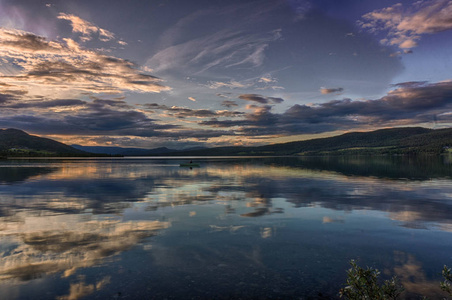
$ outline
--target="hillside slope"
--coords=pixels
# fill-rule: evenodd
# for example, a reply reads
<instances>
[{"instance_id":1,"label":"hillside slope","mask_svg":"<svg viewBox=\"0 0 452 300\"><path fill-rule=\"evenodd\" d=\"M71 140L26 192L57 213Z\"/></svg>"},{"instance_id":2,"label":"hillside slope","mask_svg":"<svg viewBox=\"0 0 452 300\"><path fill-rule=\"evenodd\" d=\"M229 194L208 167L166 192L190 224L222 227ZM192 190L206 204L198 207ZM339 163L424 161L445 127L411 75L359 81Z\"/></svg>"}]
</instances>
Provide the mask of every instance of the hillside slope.
<instances>
[{"instance_id":1,"label":"hillside slope","mask_svg":"<svg viewBox=\"0 0 452 300\"><path fill-rule=\"evenodd\" d=\"M215 155L351 155L365 155L369 154L373 155L388 154L439 154L446 151L452 146L452 128L435 130L419 127L407 127L405 128L399 128L383 129L370 132L354 132L332 137L293 142L268 145L257 147L220 147L197 151L187 151L175 153L174 155L200 156Z\"/></svg>"},{"instance_id":2,"label":"hillside slope","mask_svg":"<svg viewBox=\"0 0 452 300\"><path fill-rule=\"evenodd\" d=\"M23 131L16 129L0 129L0 155L5 156L52 156L50 155L59 156L81 156L89 155L89 153L74 148L62 143L49 139L36 136L30 135Z\"/></svg>"}]
</instances>

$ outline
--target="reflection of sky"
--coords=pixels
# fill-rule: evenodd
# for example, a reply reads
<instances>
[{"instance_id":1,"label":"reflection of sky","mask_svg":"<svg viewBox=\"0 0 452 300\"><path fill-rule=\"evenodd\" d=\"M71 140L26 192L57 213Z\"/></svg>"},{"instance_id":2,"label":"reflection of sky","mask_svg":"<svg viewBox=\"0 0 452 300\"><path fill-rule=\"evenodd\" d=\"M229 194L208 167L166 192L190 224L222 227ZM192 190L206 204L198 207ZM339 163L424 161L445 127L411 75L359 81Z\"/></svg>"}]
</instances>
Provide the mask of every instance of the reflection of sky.
<instances>
[{"instance_id":1,"label":"reflection of sky","mask_svg":"<svg viewBox=\"0 0 452 300\"><path fill-rule=\"evenodd\" d=\"M406 179L404 171L398 179L389 166L385 175L379 171L366 177L358 166L370 166L364 161L356 161L353 168L344 171L344 164L330 161L326 170L303 167L304 159L291 162L274 160L268 164L258 160L201 161L201 168L191 170L178 168L178 161L126 160L108 161L53 161L50 169L43 162L21 175L16 182L2 182L0 210L1 274L0 291L11 292L18 286L26 286L25 291L31 291L36 280L71 282L71 286L57 292L60 296L74 294L111 296L113 286L133 297L132 286L139 290L145 278L152 279L152 288L160 292L162 297L168 296L168 282L178 279L181 294L186 291L182 287L191 284L201 290L210 290L207 286L216 286L218 273L224 281L219 291L239 291L258 295L265 292L276 297L289 295L289 290L306 296L318 287L331 295L338 291L316 282L330 273L332 282L343 283L348 259L357 258L402 278L413 293L421 292L415 286L425 285L426 290L434 287L431 281L447 261L452 223L450 202L452 193L450 179L441 175L448 166L439 164L430 172L423 174L432 180ZM143 278L123 284L112 268L131 269L130 263ZM253 286L265 286L272 290L257 291ZM423 169L422 162L416 162L410 167ZM139 261L145 262L152 268L145 270ZM90 272L100 272L101 276L92 277ZM120 276L130 276L125 270ZM385 161L390 166L396 162Z\"/></svg>"}]
</instances>

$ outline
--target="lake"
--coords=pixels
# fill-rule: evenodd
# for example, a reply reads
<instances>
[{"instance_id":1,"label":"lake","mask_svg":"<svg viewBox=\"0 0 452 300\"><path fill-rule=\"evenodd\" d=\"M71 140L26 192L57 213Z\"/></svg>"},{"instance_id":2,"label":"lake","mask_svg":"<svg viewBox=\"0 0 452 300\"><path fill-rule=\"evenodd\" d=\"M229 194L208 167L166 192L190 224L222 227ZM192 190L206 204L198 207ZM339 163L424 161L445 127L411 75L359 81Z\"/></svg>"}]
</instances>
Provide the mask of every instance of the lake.
<instances>
[{"instance_id":1,"label":"lake","mask_svg":"<svg viewBox=\"0 0 452 300\"><path fill-rule=\"evenodd\" d=\"M452 268L452 158L446 156L420 158L398 157L239 158L196 158L199 168L180 168L188 159L172 158L62 159L0 160L0 299L188 299L269 298L322 299L337 298L339 289L344 285L350 260L355 259L361 267L370 266L380 269L382 280L397 275L406 290L402 297L417 299L421 293L434 299L446 295L440 290L441 270L445 264Z\"/></svg>"}]
</instances>

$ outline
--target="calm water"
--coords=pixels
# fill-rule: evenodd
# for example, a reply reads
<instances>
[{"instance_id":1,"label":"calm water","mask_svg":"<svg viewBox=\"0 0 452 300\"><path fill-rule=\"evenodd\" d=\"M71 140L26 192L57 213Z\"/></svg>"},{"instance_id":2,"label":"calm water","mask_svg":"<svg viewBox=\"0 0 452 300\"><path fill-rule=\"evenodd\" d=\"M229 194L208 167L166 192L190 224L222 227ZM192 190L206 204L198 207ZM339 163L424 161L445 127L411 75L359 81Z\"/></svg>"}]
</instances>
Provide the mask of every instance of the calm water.
<instances>
[{"instance_id":1,"label":"calm water","mask_svg":"<svg viewBox=\"0 0 452 300\"><path fill-rule=\"evenodd\" d=\"M407 290L403 297L417 299L417 294L427 295L434 299L442 295L439 288L440 272L444 264L452 266L452 162L448 157L416 159L397 158L317 158L197 159L201 167L192 169L178 167L185 160L166 159L130 159L30 160L0 161L0 299L159 299L288 298L315 299L335 298L345 279L349 259L356 259L361 266L369 265L380 269L383 277L397 275Z\"/></svg>"}]
</instances>

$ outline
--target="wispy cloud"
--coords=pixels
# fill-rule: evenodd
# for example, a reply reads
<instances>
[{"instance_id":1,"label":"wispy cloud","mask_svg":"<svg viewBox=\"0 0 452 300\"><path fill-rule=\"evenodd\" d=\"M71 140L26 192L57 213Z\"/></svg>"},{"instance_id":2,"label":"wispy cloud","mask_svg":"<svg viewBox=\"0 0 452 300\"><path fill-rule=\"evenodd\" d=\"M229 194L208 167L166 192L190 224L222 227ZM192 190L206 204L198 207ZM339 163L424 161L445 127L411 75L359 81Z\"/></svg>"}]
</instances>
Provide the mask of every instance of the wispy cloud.
<instances>
[{"instance_id":1,"label":"wispy cloud","mask_svg":"<svg viewBox=\"0 0 452 300\"><path fill-rule=\"evenodd\" d=\"M248 88L254 85L254 83L252 82L240 82L233 80L228 81L230 82L213 81L209 82L208 87L211 89L227 88L232 89L243 88Z\"/></svg>"},{"instance_id":2,"label":"wispy cloud","mask_svg":"<svg viewBox=\"0 0 452 300\"><path fill-rule=\"evenodd\" d=\"M105 29L99 27L90 22L86 21L79 17L71 14L60 13L58 16L58 19L66 20L70 22L72 27L72 32L82 33L81 41L87 41L91 40L94 34L98 34L101 41L109 41L115 38L115 35L111 32Z\"/></svg>"},{"instance_id":3,"label":"wispy cloud","mask_svg":"<svg viewBox=\"0 0 452 300\"><path fill-rule=\"evenodd\" d=\"M223 31L187 41L180 44L172 45L160 51L154 55L147 61L146 65L157 71L166 71L175 69L179 69L183 66L195 74L200 74L211 69L216 68L251 67L257 67L262 64L265 56L265 50L271 42L279 39L281 35L280 32L268 32L265 34L259 34L245 33L238 31L223 30Z\"/></svg>"},{"instance_id":4,"label":"wispy cloud","mask_svg":"<svg viewBox=\"0 0 452 300\"><path fill-rule=\"evenodd\" d=\"M258 85L259 83L264 85L262 86L258 86L257 89L262 90L270 89L275 90L280 90L285 88L281 86L277 86L278 80L270 74L266 74L258 79L257 81Z\"/></svg>"},{"instance_id":5,"label":"wispy cloud","mask_svg":"<svg viewBox=\"0 0 452 300\"><path fill-rule=\"evenodd\" d=\"M395 45L403 49L409 49L417 46L417 42L420 40L422 35L437 33L443 31L452 29L451 15L452 11L452 2L447 0L430 0L428 1L416 1L408 7L404 7L403 4L399 3L389 7L373 11L364 15L363 20L358 22L362 28L366 29L372 32L384 31L388 32L388 36L382 42L388 45Z\"/></svg>"}]
</instances>

